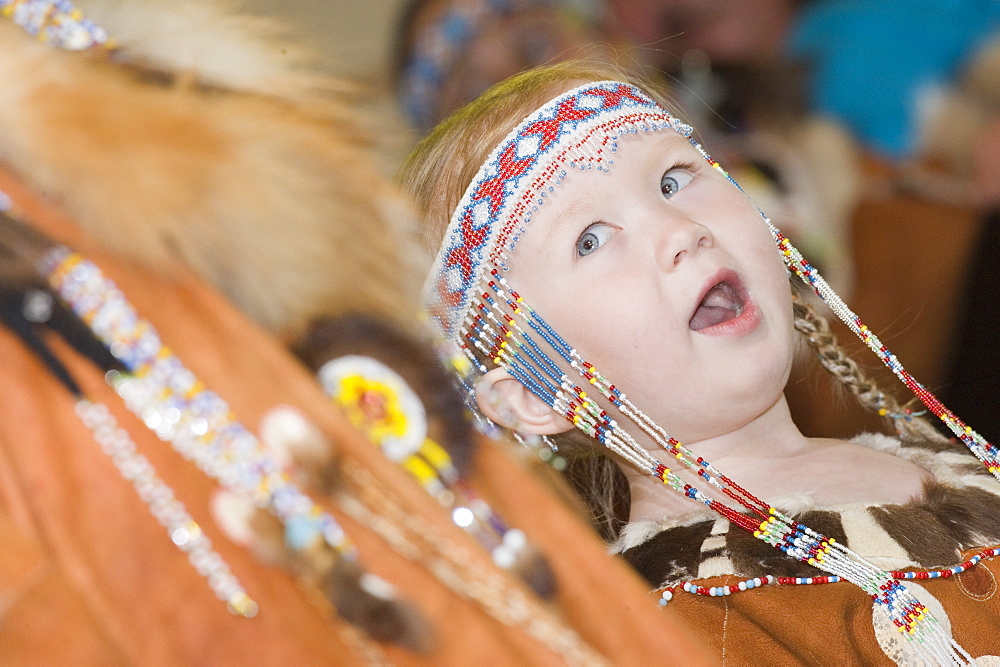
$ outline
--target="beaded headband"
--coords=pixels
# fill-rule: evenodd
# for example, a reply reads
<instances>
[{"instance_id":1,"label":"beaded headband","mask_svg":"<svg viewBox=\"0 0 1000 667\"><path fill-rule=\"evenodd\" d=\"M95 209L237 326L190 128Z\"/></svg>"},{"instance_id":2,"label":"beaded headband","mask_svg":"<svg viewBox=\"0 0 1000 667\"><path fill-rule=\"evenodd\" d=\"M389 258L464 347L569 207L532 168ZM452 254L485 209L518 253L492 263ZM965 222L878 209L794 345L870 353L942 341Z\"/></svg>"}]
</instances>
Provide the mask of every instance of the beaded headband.
<instances>
[{"instance_id":1,"label":"beaded headband","mask_svg":"<svg viewBox=\"0 0 1000 667\"><path fill-rule=\"evenodd\" d=\"M427 312L440 328L446 353L462 381L469 406L480 419L475 396L475 383L488 370L482 359L492 360L575 426L630 463L684 495L703 504L778 549L834 575L829 579L850 581L869 593L923 656L946 662L967 656L902 584L840 543L805 526L745 490L704 459L694 454L647 416L537 314L505 280L506 260L539 206L572 169L609 171L618 136L629 133L670 129L689 139L702 156L734 185L739 187L692 137L692 127L676 119L640 89L625 83L605 81L585 84L560 95L527 117L499 143L468 186L453 215L424 290ZM966 445L1000 479L997 449L964 424L909 375L896 358L830 288L828 284L762 213L783 259L885 363ZM651 454L582 388L588 386L698 477L733 501L719 502L685 481Z\"/></svg>"},{"instance_id":2,"label":"beaded headband","mask_svg":"<svg viewBox=\"0 0 1000 667\"><path fill-rule=\"evenodd\" d=\"M693 129L670 115L641 90L619 82L601 82L582 86L554 100L531 115L509 134L490 155L464 194L453 216L425 287L425 304L447 338L453 338L478 295L488 263L503 268L503 256L510 250L551 187L561 181L566 174L563 165L583 169L606 169L606 160L614 150L614 141L619 135L643 130L672 129L688 137Z\"/></svg>"}]
</instances>

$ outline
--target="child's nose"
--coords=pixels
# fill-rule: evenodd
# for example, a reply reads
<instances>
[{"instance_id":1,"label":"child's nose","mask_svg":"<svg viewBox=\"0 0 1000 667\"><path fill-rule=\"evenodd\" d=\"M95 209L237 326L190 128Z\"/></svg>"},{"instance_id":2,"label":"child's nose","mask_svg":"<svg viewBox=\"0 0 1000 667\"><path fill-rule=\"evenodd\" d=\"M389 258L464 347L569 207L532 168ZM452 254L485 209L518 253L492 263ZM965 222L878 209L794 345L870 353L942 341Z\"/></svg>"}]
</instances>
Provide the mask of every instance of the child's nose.
<instances>
[{"instance_id":1,"label":"child's nose","mask_svg":"<svg viewBox=\"0 0 1000 667\"><path fill-rule=\"evenodd\" d=\"M713 245L714 240L710 230L702 224L685 217L677 217L662 223L661 236L657 250L658 261L662 269L669 271L676 268L702 250Z\"/></svg>"}]
</instances>

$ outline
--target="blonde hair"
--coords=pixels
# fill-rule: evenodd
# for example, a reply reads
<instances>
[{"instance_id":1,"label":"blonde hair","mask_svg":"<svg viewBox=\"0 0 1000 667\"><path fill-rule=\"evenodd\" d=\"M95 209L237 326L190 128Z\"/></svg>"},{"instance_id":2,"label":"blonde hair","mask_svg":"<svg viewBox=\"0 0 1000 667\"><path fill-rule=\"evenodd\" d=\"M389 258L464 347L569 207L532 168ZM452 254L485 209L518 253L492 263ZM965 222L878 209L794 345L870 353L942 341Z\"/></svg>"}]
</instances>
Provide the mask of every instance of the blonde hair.
<instances>
[{"instance_id":1,"label":"blonde hair","mask_svg":"<svg viewBox=\"0 0 1000 667\"><path fill-rule=\"evenodd\" d=\"M912 414L890 394L883 391L875 380L867 375L859 364L840 346L826 318L815 311L807 300L793 289L793 309L795 329L814 352L818 361L838 385L846 389L863 408L884 418L886 426L905 439L944 443L949 439L934 428L930 421L919 415Z\"/></svg>"}]
</instances>

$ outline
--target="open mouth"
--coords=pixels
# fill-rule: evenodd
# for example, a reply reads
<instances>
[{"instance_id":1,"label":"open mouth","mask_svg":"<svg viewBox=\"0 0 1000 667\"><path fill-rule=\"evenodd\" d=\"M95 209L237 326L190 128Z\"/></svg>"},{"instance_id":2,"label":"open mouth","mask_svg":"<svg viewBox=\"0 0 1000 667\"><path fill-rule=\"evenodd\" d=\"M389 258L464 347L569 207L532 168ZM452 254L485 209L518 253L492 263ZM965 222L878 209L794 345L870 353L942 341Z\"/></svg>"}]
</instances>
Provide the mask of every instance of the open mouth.
<instances>
[{"instance_id":1,"label":"open mouth","mask_svg":"<svg viewBox=\"0 0 1000 667\"><path fill-rule=\"evenodd\" d=\"M740 292L730 279L724 279L712 286L702 298L689 322L689 328L694 331L700 331L729 321L738 317L743 313L745 302Z\"/></svg>"}]
</instances>

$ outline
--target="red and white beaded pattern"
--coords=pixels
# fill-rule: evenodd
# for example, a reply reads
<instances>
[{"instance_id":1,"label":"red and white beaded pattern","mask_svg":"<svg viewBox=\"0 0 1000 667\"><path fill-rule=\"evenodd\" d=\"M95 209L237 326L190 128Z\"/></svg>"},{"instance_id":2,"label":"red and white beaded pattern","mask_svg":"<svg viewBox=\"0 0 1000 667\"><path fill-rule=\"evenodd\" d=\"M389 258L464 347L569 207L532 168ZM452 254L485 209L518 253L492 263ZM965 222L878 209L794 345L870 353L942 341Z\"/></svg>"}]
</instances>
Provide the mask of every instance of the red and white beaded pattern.
<instances>
[{"instance_id":1,"label":"red and white beaded pattern","mask_svg":"<svg viewBox=\"0 0 1000 667\"><path fill-rule=\"evenodd\" d=\"M581 167L600 168L613 150L610 146L618 135L642 129L676 129L683 133L691 130L660 107L642 91L620 82L597 82L578 87L539 109L508 134L482 166L463 196L452 218L425 288L425 305L447 337L452 337L471 308L482 278L492 267L504 265L502 259L549 190L565 173L563 166L568 163Z\"/></svg>"},{"instance_id":2,"label":"red and white beaded pattern","mask_svg":"<svg viewBox=\"0 0 1000 667\"><path fill-rule=\"evenodd\" d=\"M684 582L662 589L660 605L665 606L679 589L689 593L709 597L719 597L770 585L817 585L840 582L842 578L835 576L803 577L776 577L772 575L762 577L748 578L732 585L712 587L701 586L691 581ZM989 548L981 551L964 562L953 567L933 570L895 571L889 573L892 578L898 580L925 580L941 578L949 578L963 573L971 569L983 560L992 558L1000 554L1000 548Z\"/></svg>"},{"instance_id":3,"label":"red and white beaded pattern","mask_svg":"<svg viewBox=\"0 0 1000 667\"><path fill-rule=\"evenodd\" d=\"M980 459L991 473L1000 481L1000 452L997 447L989 442L961 420L945 406L929 391L908 373L898 359L860 319L834 291L816 269L809 264L781 232L768 221L769 226L787 266L793 271L823 299L837 316L843 321L924 404L935 415L959 438L963 441L973 454Z\"/></svg>"}]
</instances>

